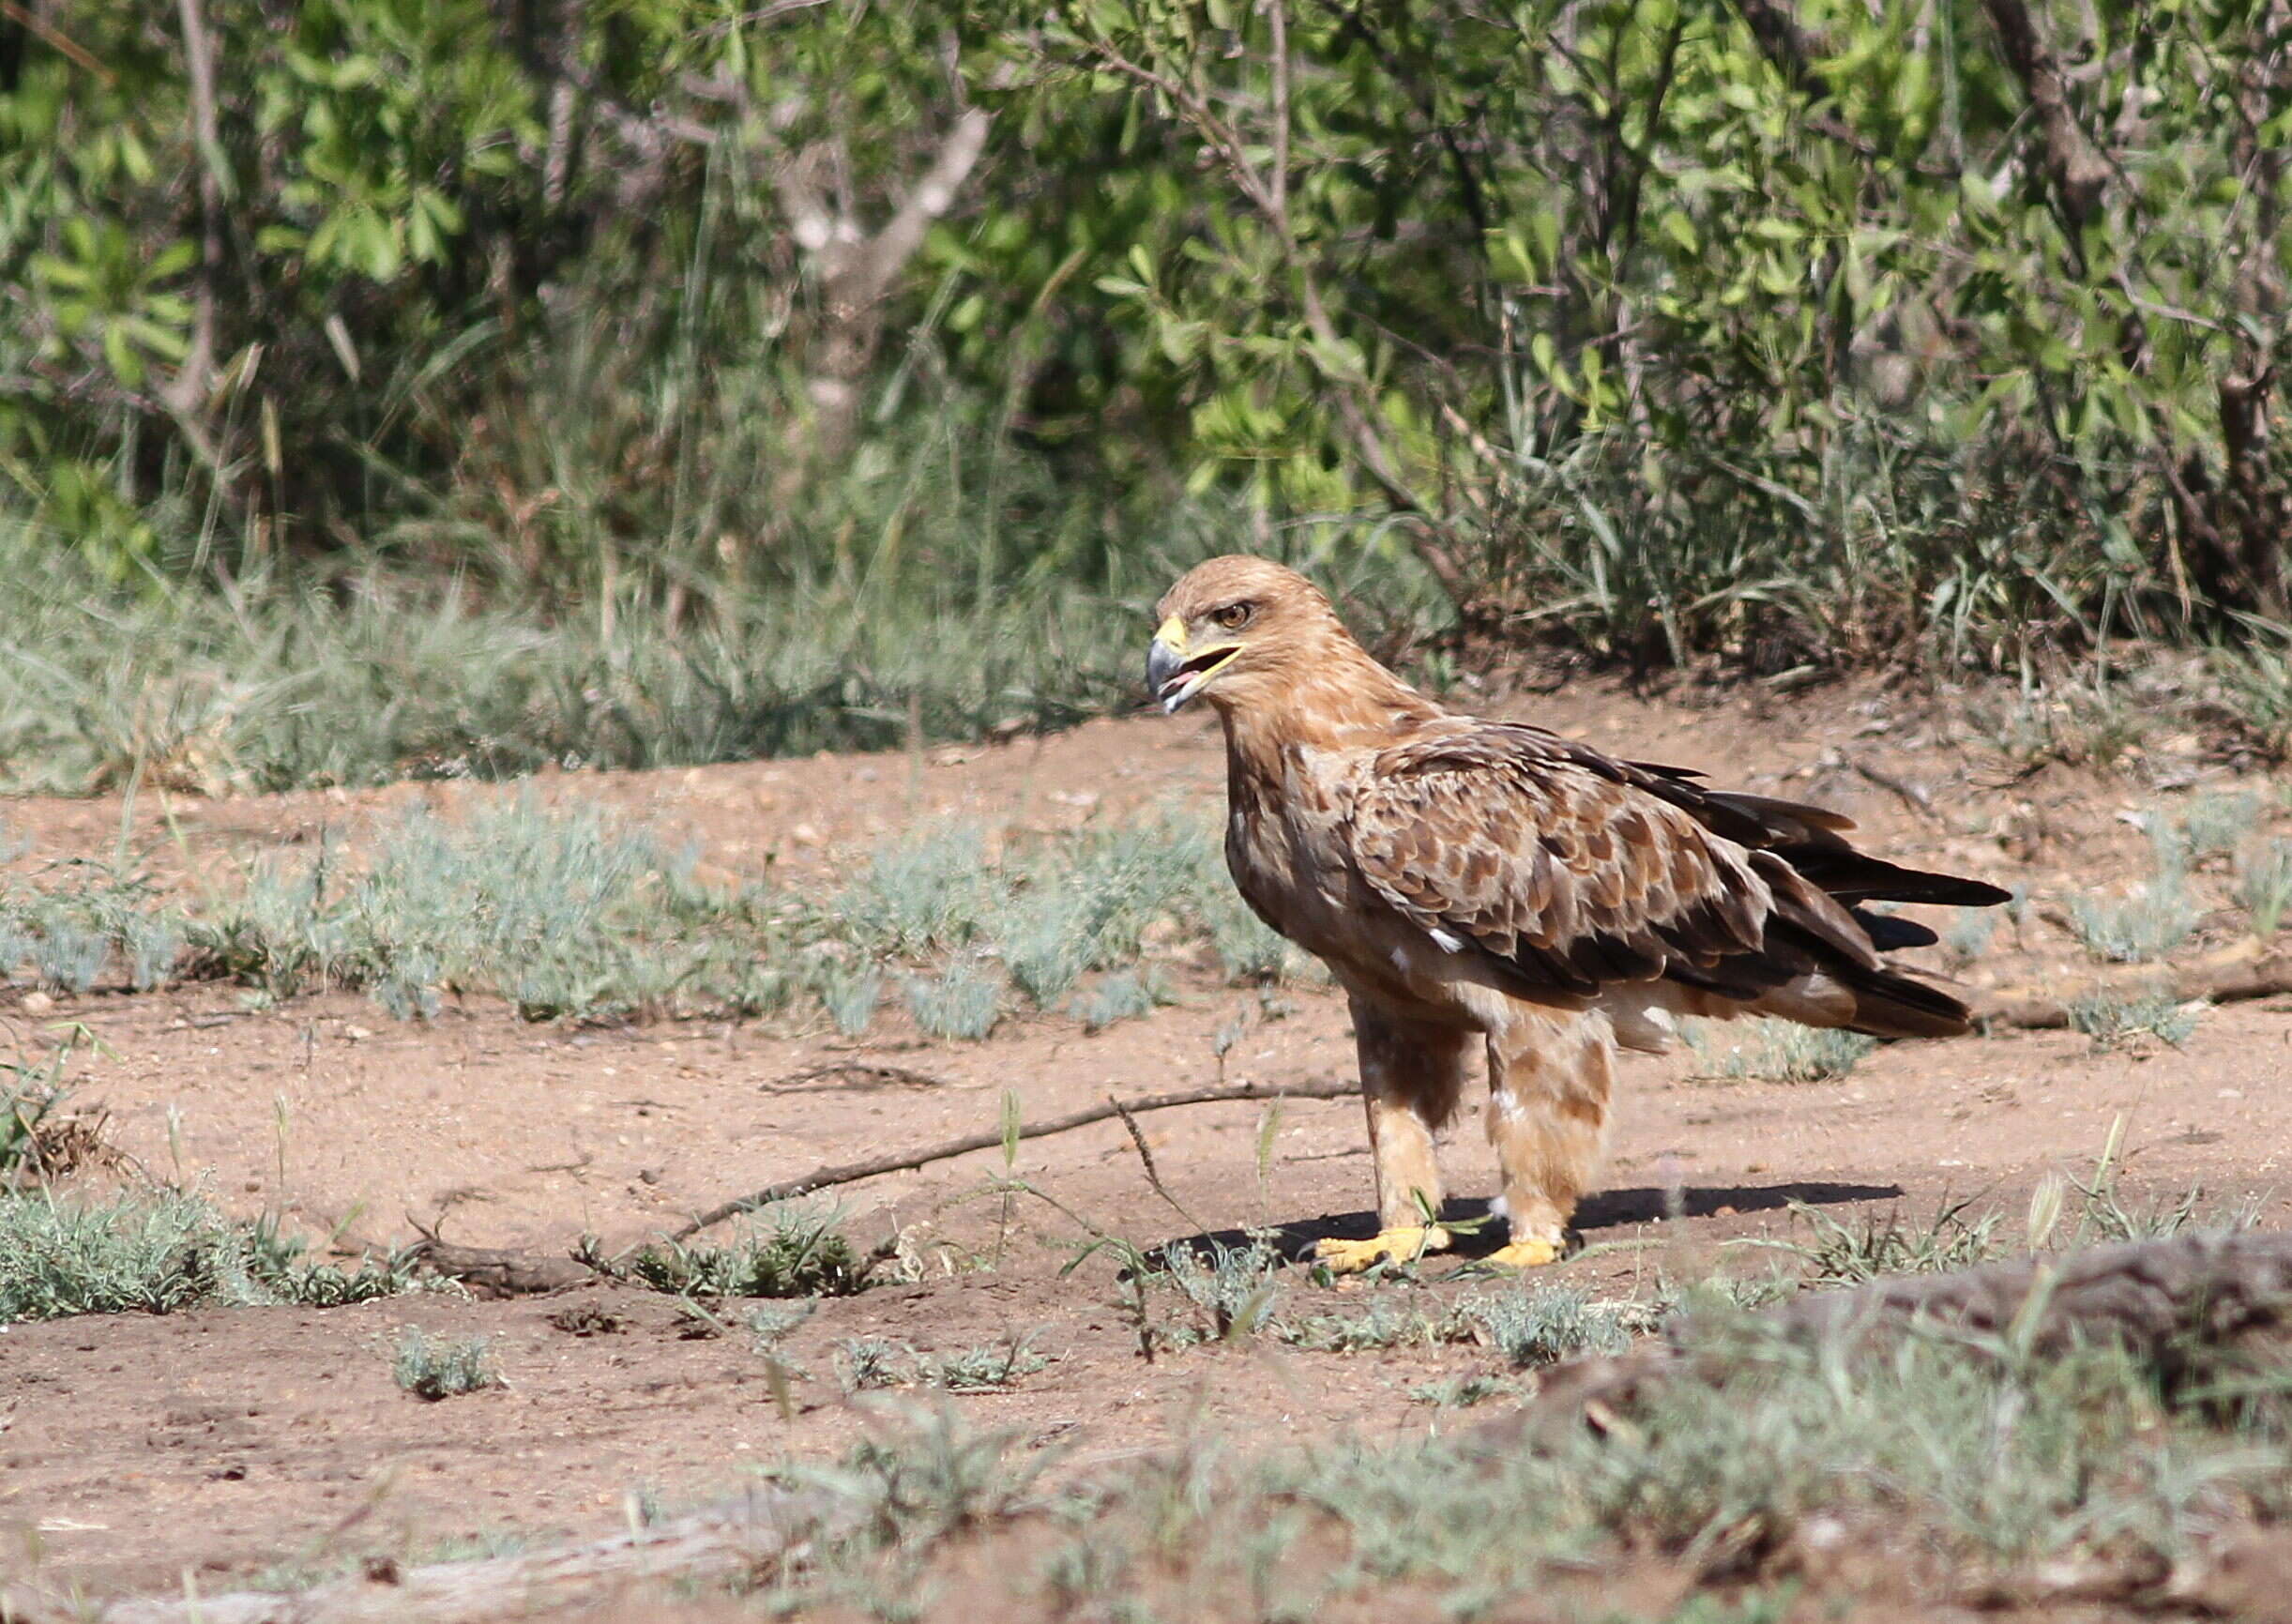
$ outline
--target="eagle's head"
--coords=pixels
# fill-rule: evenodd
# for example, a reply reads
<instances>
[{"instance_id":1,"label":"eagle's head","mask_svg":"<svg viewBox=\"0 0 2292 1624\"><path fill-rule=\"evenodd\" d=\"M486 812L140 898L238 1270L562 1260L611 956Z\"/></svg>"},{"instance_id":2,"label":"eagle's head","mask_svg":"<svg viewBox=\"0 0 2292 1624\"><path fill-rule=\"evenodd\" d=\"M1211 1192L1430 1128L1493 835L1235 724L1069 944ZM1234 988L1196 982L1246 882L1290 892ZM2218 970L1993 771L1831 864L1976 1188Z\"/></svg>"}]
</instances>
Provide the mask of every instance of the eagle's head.
<instances>
[{"instance_id":1,"label":"eagle's head","mask_svg":"<svg viewBox=\"0 0 2292 1624\"><path fill-rule=\"evenodd\" d=\"M1191 569L1164 596L1156 609L1160 623L1148 651L1146 672L1148 691L1169 712L1204 694L1222 708L1286 689L1323 659L1359 653L1323 593L1299 573L1265 558L1237 554L1213 558Z\"/></svg>"}]
</instances>

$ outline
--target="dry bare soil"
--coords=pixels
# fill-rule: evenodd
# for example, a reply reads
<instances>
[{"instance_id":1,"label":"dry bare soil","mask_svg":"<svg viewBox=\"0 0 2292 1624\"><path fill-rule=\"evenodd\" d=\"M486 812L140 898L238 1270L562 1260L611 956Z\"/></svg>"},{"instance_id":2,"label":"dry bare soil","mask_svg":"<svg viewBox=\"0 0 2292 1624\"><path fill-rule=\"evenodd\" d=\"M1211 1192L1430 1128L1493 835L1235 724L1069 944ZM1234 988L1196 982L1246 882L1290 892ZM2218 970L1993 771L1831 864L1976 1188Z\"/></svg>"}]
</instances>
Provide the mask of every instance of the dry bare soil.
<instances>
[{"instance_id":1,"label":"dry bare soil","mask_svg":"<svg viewBox=\"0 0 2292 1624\"><path fill-rule=\"evenodd\" d=\"M1108 1255L1074 1261L1096 1229L1145 1245L1207 1231L1284 1225L1292 1237L1366 1230L1370 1165L1356 1103L1214 1104L1140 1118L1161 1191L1120 1122L994 1150L851 1185L837 1196L858 1243L901 1236L903 1280L820 1303L780 1344L784 1390L742 1335L700 1336L675 1298L611 1283L501 1301L440 1291L329 1310L228 1309L17 1324L0 1332L0 1577L90 1598L224 1590L614 1530L641 1508L708 1501L779 1461L834 1459L875 1424L883 1394L846 1391L847 1340L882 1336L931 1356L1022 1338L1049 1362L997 1391L927 1395L1086 1471L1211 1430L1267 1450L1344 1433L1377 1441L1463 1423L1411 1390L1500 1366L1471 1344L1320 1353L1263 1340L1141 1354ZM1324 986L1286 987L1274 1009L1203 977L1154 1015L1089 1033L1061 1015L1008 1020L985 1042L926 1042L895 1012L853 1042L815 1016L600 1027L524 1023L495 999L452 1001L431 1022L402 1022L341 993L253 1009L227 985L0 1004L19 1039L81 1022L100 1044L73 1073L125 1163L346 1252L404 1245L421 1226L457 1242L562 1256L584 1234L612 1249L660 1234L717 1201L813 1167L995 1127L1008 1089L1029 1118L1216 1079L1215 1034L1250 1014L1222 1074L1283 1086L1350 1073L1343 1003ZM2277 1089L2292 1047L2292 1007L2262 999L2210 1009L2180 1050L2043 1030L1883 1048L1838 1081L1786 1084L1697 1077L1692 1055L1628 1062L1604 1191L1582 1212L1583 1252L1549 1272L1601 1299L1651 1296L1659 1280L1764 1267L1754 1241L1807 1237L1800 1203L1849 1222L1895 1210L1921 1222L1952 1200L2019 1216L2048 1170L2087 1171L2120 1119L2128 1186L2257 1195L2279 1222L2292 1138ZM2107 774L2013 758L1963 721L1964 709L1864 689L1688 706L1586 685L1489 704L1626 754L1705 768L1726 783L1840 807L1887 853L2026 888L2034 904L1963 972L1970 985L2068 985L2093 972L2057 911L2070 894L2120 890L2149 860L2133 816L2240 785L2278 809L2273 785L2209 761L2196 738L2166 739ZM1209 722L1118 721L996 747L540 781L551 801L603 800L700 844L704 873L825 884L883 837L933 818L973 817L993 830L1074 829L1168 805L1214 820L1223 767ZM213 802L165 797L8 803L0 820L46 856L104 851L124 836L175 886L265 847L303 844L416 800L450 812L507 788L428 784ZM388 1348L403 1327L489 1337L507 1387L433 1404L394 1385ZM1485 1192L1493 1168L1471 1115L1448 1152L1461 1191ZM1341 1313L1363 1289L1297 1273L1291 1313ZM1622 1581L1569 1606L1641 1616ZM2239 939L2242 918L2222 907L2189 951ZM1458 1292L1445 1260L1419 1271L1429 1297ZM1008 1173L1056 1201L997 1192Z\"/></svg>"}]
</instances>

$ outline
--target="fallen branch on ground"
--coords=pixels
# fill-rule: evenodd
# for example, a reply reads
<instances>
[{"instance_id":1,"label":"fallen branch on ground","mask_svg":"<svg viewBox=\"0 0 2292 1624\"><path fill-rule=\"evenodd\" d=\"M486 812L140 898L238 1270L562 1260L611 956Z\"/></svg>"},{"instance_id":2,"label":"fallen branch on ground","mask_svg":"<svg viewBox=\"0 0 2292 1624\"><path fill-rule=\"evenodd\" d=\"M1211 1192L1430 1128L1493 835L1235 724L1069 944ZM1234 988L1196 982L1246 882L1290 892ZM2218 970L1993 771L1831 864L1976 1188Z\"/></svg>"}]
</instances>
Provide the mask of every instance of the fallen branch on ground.
<instances>
[{"instance_id":1,"label":"fallen branch on ground","mask_svg":"<svg viewBox=\"0 0 2292 1624\"><path fill-rule=\"evenodd\" d=\"M2169 1375L2196 1353L2214 1353L2292 1327L2292 1232L2246 1232L2102 1246L2063 1256L1995 1265L1936 1276L1884 1278L1856 1290L1804 1296L1752 1317L1783 1336L1813 1342L1882 1343L1915 1327L1940 1328L1978 1341L2008 1342L2029 1357L2055 1357L2079 1342L2117 1343ZM1680 1380L1720 1380L1740 1366L1735 1353L1698 1354L1692 1322L1646 1346L1619 1356L1571 1360L1549 1371L1536 1399L1518 1413L1489 1424L1480 1434L1492 1449L1511 1447L1558 1426L1603 1423L1654 1384Z\"/></svg>"},{"instance_id":2,"label":"fallen branch on ground","mask_svg":"<svg viewBox=\"0 0 2292 1624\"><path fill-rule=\"evenodd\" d=\"M370 1563L365 1577L340 1580L298 1592L237 1592L200 1598L187 1586L183 1598L122 1601L98 1610L107 1624L389 1624L417 1617L426 1624L477 1624L597 1603L649 1583L687 1589L739 1580L819 1533L834 1504L818 1494L760 1489L746 1498L613 1538L493 1558L430 1564L401 1571L387 1563ZM0 1616L29 1624L56 1624L91 1616L83 1599L54 1601L21 1591L0 1590Z\"/></svg>"},{"instance_id":3,"label":"fallen branch on ground","mask_svg":"<svg viewBox=\"0 0 2292 1624\"><path fill-rule=\"evenodd\" d=\"M442 1276L460 1281L481 1296L505 1297L545 1294L598 1281L599 1270L572 1256L553 1257L448 1243L416 1225L422 1237L406 1252L409 1258Z\"/></svg>"},{"instance_id":4,"label":"fallen branch on ground","mask_svg":"<svg viewBox=\"0 0 2292 1624\"><path fill-rule=\"evenodd\" d=\"M2236 1002L2292 993L2292 952L2268 944L2249 942L2183 964L2133 965L2100 979L2065 995L2056 990L2028 987L1997 989L1975 1000L1974 1018L1981 1024L2024 1029L2063 1029L2070 1024L2070 1009L2078 999L2095 994L2141 995L2167 994L2178 1001Z\"/></svg>"},{"instance_id":5,"label":"fallen branch on ground","mask_svg":"<svg viewBox=\"0 0 2292 1624\"><path fill-rule=\"evenodd\" d=\"M422 1237L410 1252L411 1257L442 1275L463 1282L486 1296L540 1295L615 1276L579 1252L554 1257L450 1244L416 1225ZM999 1128L925 1147L849 1163L829 1165L716 1206L675 1231L670 1238L679 1242L742 1212L888 1173L907 1170L1002 1145L1005 1135ZM1356 1082L1327 1080L1286 1085L1249 1083L1215 1085L1106 1103L1017 1128L1015 1138L1026 1140L1061 1133L1125 1116L1193 1104L1285 1099L1333 1100L1359 1094Z\"/></svg>"},{"instance_id":6,"label":"fallen branch on ground","mask_svg":"<svg viewBox=\"0 0 2292 1624\"><path fill-rule=\"evenodd\" d=\"M999 1128L917 1150L821 1168L712 1207L674 1233L673 1238L681 1241L722 1221L767 1205L883 1174L916 1169L928 1163L1001 1146L1006 1136ZM1095 1106L1054 1118L1020 1125L1014 1137L1021 1140L1050 1136L1121 1116L1192 1104L1283 1099L1331 1100L1358 1094L1357 1081L1320 1081L1289 1085L1245 1083L1178 1091Z\"/></svg>"}]
</instances>

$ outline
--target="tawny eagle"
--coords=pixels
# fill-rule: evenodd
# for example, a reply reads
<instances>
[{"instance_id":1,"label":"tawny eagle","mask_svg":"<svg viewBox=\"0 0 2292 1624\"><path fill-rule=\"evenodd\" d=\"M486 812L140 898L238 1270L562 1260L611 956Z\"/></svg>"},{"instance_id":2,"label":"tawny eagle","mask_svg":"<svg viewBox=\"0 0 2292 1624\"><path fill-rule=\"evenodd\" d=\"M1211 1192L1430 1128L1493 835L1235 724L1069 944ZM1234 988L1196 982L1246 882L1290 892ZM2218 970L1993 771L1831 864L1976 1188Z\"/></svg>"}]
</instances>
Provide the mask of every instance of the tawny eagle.
<instances>
[{"instance_id":1,"label":"tawny eagle","mask_svg":"<svg viewBox=\"0 0 2292 1624\"><path fill-rule=\"evenodd\" d=\"M1350 998L1374 1163L1380 1232L1369 1241L1324 1240L1319 1256L1343 1270L1447 1247L1433 1136L1458 1109L1471 1046L1484 1043L1489 1085L1488 1131L1498 1157L1510 1239L1493 1260L1519 1267L1554 1261L1601 1152L1616 1048L1663 1049L1675 1017L1761 1014L1889 1038L1949 1036L1966 1030L1968 1010L1946 993L1888 966L1880 952L1935 940L1921 925L1865 909L1874 901L1987 906L2009 894L1981 881L1906 869L1856 850L1844 836L1852 820L1808 805L1704 787L1690 770L1619 760L1540 727L1462 716L1425 697L1366 654L1311 582L1275 562L1236 554L1195 567L1163 597L1146 666L1150 690L1168 711L1203 698L1222 721L1228 769L1227 863L1243 898L1268 925L1323 961Z\"/></svg>"}]
</instances>

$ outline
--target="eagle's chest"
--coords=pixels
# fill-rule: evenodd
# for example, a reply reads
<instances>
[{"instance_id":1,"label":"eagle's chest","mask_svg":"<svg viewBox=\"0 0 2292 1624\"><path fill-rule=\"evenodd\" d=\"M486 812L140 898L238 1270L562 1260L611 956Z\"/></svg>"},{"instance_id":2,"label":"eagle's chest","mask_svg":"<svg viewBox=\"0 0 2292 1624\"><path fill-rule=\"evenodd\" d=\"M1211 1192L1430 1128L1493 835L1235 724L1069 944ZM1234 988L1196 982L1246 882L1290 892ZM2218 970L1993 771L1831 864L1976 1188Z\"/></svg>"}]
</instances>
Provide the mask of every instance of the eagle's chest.
<instances>
[{"instance_id":1,"label":"eagle's chest","mask_svg":"<svg viewBox=\"0 0 2292 1624\"><path fill-rule=\"evenodd\" d=\"M1270 926L1313 953L1328 958L1342 957L1359 937L1364 897L1359 895L1346 848L1345 825L1351 810L1352 786L1345 775L1314 751L1285 751L1278 776L1260 772L1233 775L1229 782L1229 812L1225 846L1229 868L1243 897Z\"/></svg>"}]
</instances>

